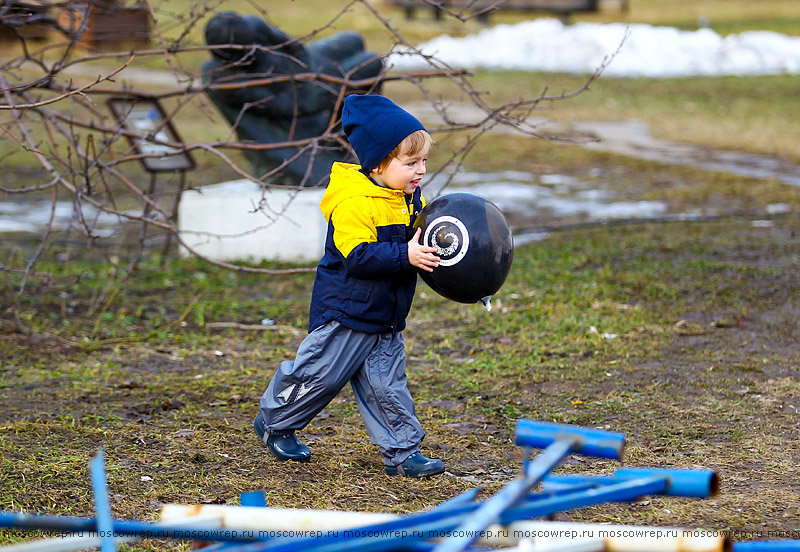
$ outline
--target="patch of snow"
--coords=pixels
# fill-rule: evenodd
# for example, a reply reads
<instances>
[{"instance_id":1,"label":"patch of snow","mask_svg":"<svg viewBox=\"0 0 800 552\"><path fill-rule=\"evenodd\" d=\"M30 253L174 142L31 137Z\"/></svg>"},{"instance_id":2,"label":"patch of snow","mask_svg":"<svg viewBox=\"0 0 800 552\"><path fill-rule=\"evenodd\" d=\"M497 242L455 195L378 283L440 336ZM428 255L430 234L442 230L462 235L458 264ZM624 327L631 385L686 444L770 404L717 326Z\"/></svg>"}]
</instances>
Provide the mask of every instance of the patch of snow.
<instances>
[{"instance_id":1,"label":"patch of snow","mask_svg":"<svg viewBox=\"0 0 800 552\"><path fill-rule=\"evenodd\" d=\"M420 51L453 68L500 70L504 69L581 74L592 73L623 44L621 49L605 71L605 75L620 77L660 77L789 74L800 74L800 38L769 31L750 31L722 36L707 27L692 31L641 24L609 23L579 23L567 25L554 18L542 18L511 25L501 24L461 38L442 35L417 47ZM424 58L406 49L397 48L387 59L388 65L394 69L406 71L431 67Z\"/></svg>"}]
</instances>

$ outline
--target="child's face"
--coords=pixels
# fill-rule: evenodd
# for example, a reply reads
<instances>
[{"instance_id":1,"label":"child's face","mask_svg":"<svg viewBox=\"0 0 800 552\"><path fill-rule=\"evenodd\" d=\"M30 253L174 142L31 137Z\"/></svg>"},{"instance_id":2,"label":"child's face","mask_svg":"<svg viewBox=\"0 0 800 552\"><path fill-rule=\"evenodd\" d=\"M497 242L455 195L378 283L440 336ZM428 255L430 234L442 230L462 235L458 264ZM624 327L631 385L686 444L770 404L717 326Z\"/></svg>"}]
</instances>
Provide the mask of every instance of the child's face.
<instances>
[{"instance_id":1,"label":"child's face","mask_svg":"<svg viewBox=\"0 0 800 552\"><path fill-rule=\"evenodd\" d=\"M430 146L426 145L422 150L413 155L403 152L397 157L395 157L383 171L379 173L374 170L371 176L377 183L386 187L396 190L402 190L407 194L413 194L414 190L418 187L422 178L426 172L426 163Z\"/></svg>"}]
</instances>

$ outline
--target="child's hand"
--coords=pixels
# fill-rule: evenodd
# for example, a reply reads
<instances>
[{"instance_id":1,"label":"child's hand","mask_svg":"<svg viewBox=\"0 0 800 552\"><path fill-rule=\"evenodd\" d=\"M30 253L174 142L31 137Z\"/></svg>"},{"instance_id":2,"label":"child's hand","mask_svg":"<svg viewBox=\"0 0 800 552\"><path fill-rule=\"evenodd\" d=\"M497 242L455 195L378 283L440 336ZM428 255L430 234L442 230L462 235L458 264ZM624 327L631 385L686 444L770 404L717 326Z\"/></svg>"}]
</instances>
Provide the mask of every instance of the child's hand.
<instances>
[{"instance_id":1,"label":"child's hand","mask_svg":"<svg viewBox=\"0 0 800 552\"><path fill-rule=\"evenodd\" d=\"M426 271L430 272L439 265L440 257L433 255L437 250L437 248L425 246L419 243L419 238L421 234L421 228L417 228L415 235L408 243L408 257L411 265Z\"/></svg>"}]
</instances>

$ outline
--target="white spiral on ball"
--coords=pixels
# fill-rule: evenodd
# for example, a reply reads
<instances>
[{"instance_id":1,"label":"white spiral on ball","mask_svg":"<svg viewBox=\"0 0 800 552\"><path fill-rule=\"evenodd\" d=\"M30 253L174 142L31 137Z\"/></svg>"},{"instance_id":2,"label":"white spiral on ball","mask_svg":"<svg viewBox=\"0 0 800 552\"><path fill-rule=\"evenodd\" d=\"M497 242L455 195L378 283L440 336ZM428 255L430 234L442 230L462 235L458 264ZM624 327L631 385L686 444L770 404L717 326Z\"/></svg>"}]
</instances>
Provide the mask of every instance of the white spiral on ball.
<instances>
[{"instance_id":1,"label":"white spiral on ball","mask_svg":"<svg viewBox=\"0 0 800 552\"><path fill-rule=\"evenodd\" d=\"M437 248L439 255L444 256L451 254L458 250L457 254L453 257L448 259L441 258L439 266L451 266L456 264L462 260L468 251L470 242L468 230L462 221L452 216L439 216L428 224L424 235L423 242ZM455 239L451 245L441 250L436 243L434 229L445 223L450 223L456 226L461 233L463 243L458 251L459 244L457 236L448 232L448 236L453 235Z\"/></svg>"},{"instance_id":2,"label":"white spiral on ball","mask_svg":"<svg viewBox=\"0 0 800 552\"><path fill-rule=\"evenodd\" d=\"M432 247L436 247L438 256L449 256L454 254L458 249L460 242L458 236L452 232L445 235L445 238L451 238L451 244L447 247L441 247L438 243L436 238L436 234L434 232L432 243Z\"/></svg>"}]
</instances>

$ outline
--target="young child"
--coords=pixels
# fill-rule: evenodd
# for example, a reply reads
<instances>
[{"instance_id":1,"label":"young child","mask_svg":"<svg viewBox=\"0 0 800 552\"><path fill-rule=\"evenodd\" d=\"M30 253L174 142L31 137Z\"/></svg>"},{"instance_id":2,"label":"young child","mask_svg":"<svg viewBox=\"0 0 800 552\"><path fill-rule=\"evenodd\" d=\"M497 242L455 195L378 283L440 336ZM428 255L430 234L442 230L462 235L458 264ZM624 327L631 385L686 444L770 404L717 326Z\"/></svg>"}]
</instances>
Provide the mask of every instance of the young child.
<instances>
[{"instance_id":1,"label":"young child","mask_svg":"<svg viewBox=\"0 0 800 552\"><path fill-rule=\"evenodd\" d=\"M422 456L419 446L425 434L415 414L414 403L406 384L403 330L411 306L417 278L415 268L430 271L439 264L436 249L419 244L419 228L412 236L411 226L424 204L418 184L426 172L426 160L432 141L421 122L386 98L378 95L351 95L345 99L342 118L343 129L358 157L361 166L334 162L328 186L320 205L329 224L324 255L318 266L310 306L309 335L301 342L295 360L282 362L262 397L254 428L274 456L281 460L310 461L310 449L297 438L295 431L304 428L349 381L372 443L380 448L387 474L420 478L444 472L444 462Z\"/></svg>"}]
</instances>

